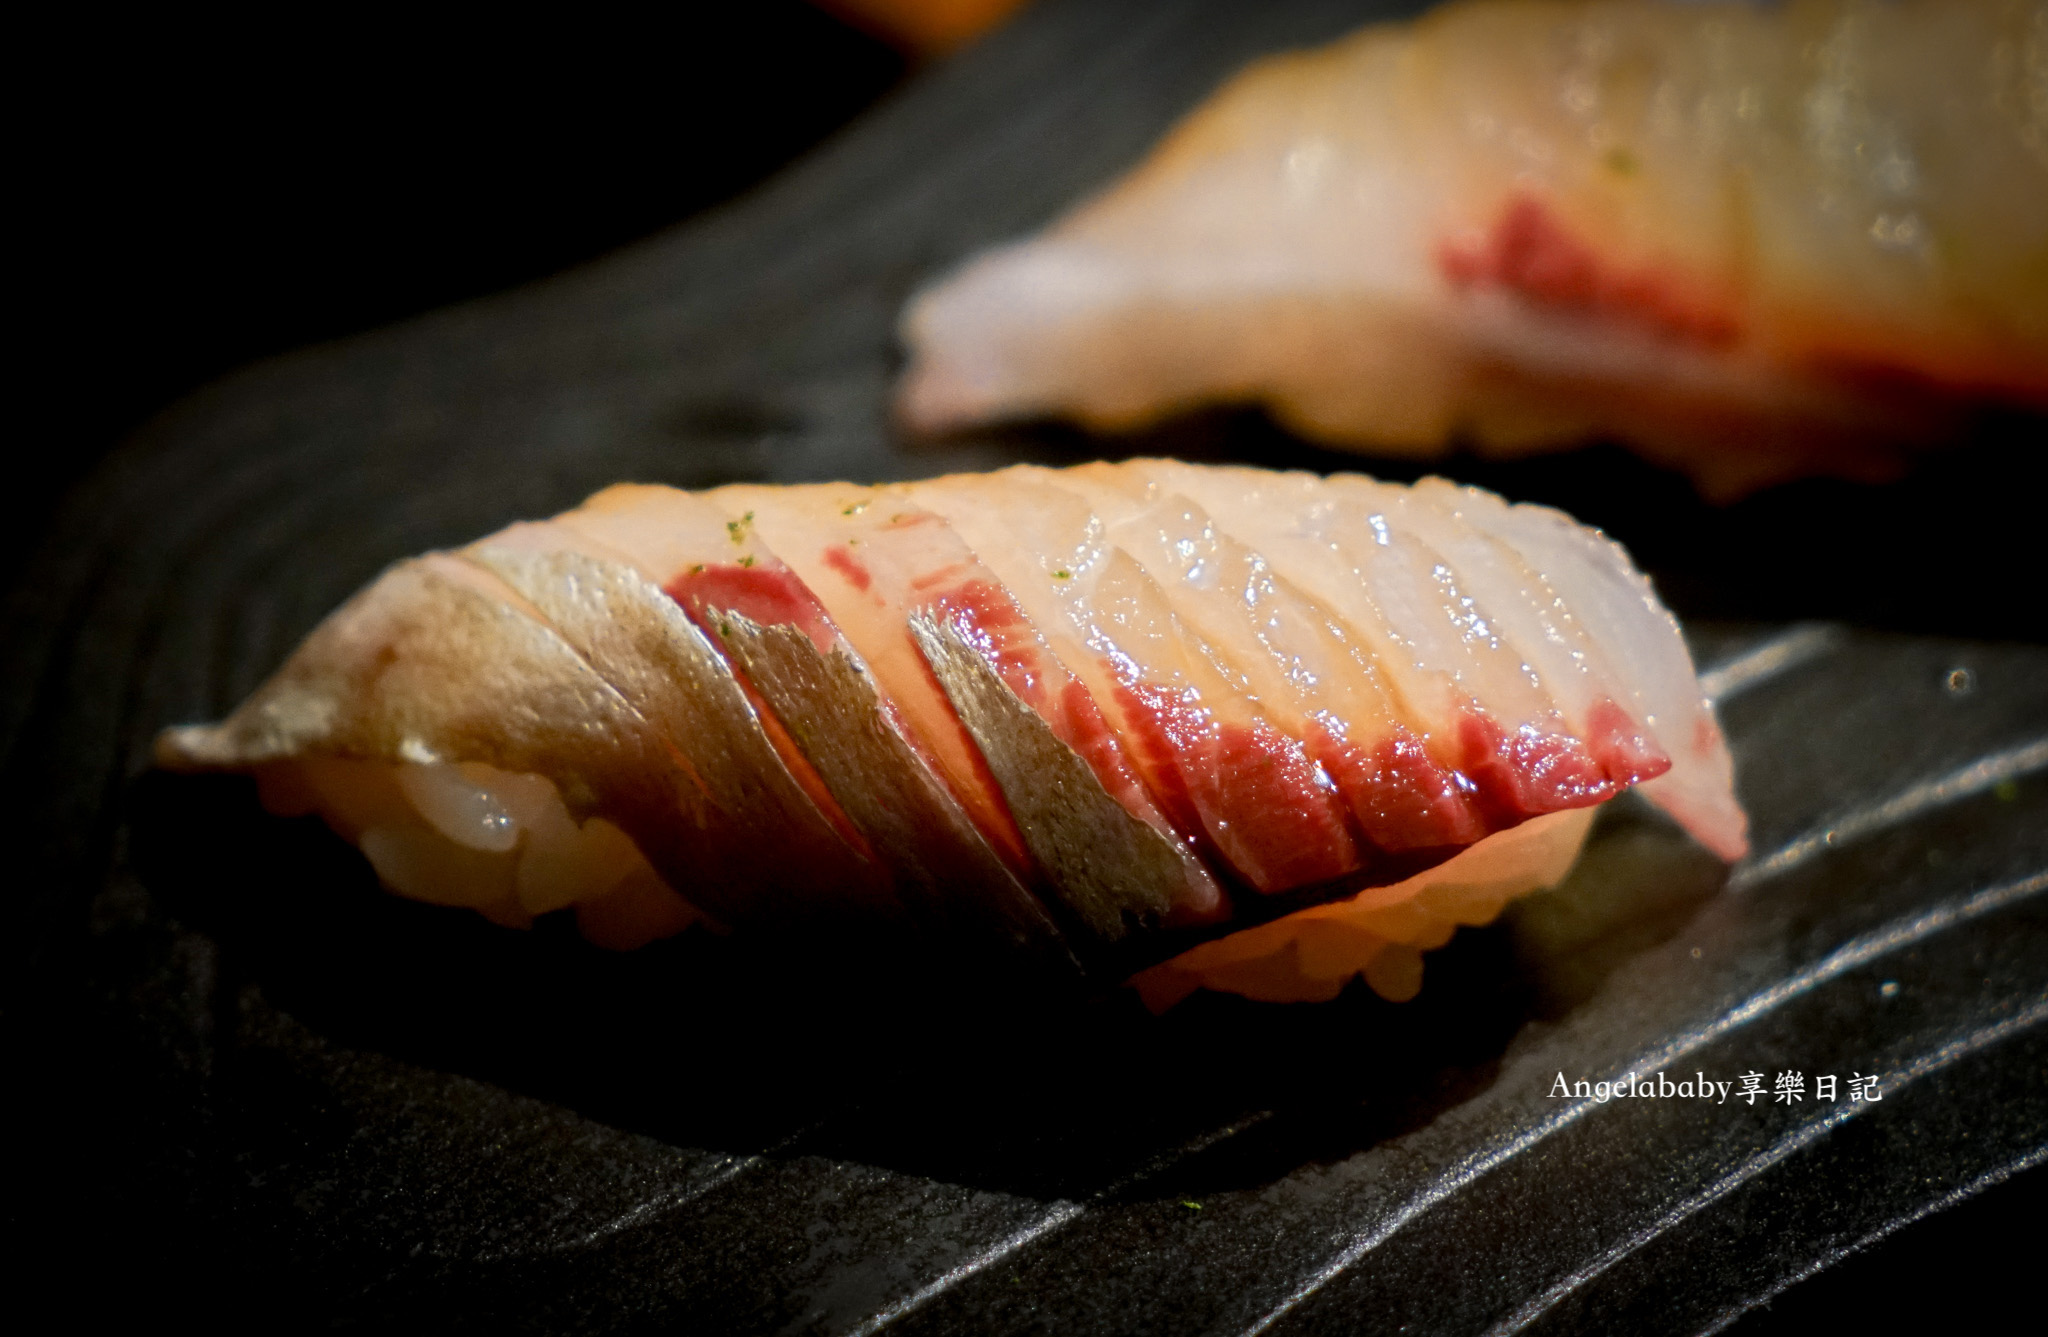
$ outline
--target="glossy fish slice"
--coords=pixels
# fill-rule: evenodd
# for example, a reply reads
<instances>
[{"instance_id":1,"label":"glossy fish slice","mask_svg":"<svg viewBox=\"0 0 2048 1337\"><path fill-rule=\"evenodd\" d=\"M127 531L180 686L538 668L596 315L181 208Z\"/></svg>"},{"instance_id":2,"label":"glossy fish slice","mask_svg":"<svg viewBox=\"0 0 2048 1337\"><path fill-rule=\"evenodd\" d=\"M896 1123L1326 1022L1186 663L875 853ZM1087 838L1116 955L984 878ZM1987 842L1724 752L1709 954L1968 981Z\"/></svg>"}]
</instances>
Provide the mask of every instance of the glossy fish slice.
<instances>
[{"instance_id":1,"label":"glossy fish slice","mask_svg":"<svg viewBox=\"0 0 2048 1337\"><path fill-rule=\"evenodd\" d=\"M882 487L611 488L571 513L396 566L316 631L285 666L222 725L167 731L158 754L171 767L256 770L275 808L323 813L402 894L476 908L509 925L570 905L597 942L629 947L706 917L748 932L838 936L850 929L925 934L937 949L1035 962L1046 973L1138 981L1155 1007L1207 985L1274 999L1330 997L1357 973L1394 998L1419 988L1421 952L1568 867L1597 804L1639 782L1714 851L1733 859L1745 848L1726 752L1675 628L1617 547L1557 515L1431 480L1415 487L1144 460L1061 471L1029 468Z\"/></svg>"},{"instance_id":2,"label":"glossy fish slice","mask_svg":"<svg viewBox=\"0 0 2048 1337\"><path fill-rule=\"evenodd\" d=\"M899 491L822 485L809 487L728 487L709 495L733 521L781 544L799 574L859 649L923 755L1013 868L1063 867L1061 899L1097 931L1118 938L1124 912L1173 919L1208 917L1222 902L1212 877L1179 844L1129 781L1113 736L1084 757L1077 752L1105 732L1089 696L1070 677L1004 588L944 518ZM1127 799L1125 812L1108 799L1111 787ZM1089 857L1075 859L1079 841ZM1030 759L1011 759L1023 747Z\"/></svg>"},{"instance_id":3,"label":"glossy fish slice","mask_svg":"<svg viewBox=\"0 0 2048 1337\"><path fill-rule=\"evenodd\" d=\"M2035 0L1793 0L1781 5L1595 0L1465 0L1409 24L1372 27L1326 48L1259 61L1197 109L1130 175L1032 240L989 252L911 302L902 328L914 356L899 398L907 422L937 432L997 418L1064 416L1119 430L1206 402L1258 402L1310 438L1392 454L1430 455L1464 439L1486 453L1515 454L1601 437L1621 437L1723 496L1809 471L1877 478L1897 469L1901 449L1951 435L1978 399L2048 408L2048 9Z\"/></svg>"}]
</instances>

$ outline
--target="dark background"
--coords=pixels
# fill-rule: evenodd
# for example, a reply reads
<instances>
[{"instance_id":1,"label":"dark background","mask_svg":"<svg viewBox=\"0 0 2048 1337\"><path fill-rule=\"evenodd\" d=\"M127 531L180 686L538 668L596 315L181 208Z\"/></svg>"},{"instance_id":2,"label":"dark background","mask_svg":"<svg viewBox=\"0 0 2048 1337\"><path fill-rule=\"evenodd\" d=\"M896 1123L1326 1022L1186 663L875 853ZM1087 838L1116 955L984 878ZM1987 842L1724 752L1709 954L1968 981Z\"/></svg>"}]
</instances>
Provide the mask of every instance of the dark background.
<instances>
[{"instance_id":1,"label":"dark background","mask_svg":"<svg viewBox=\"0 0 2048 1337\"><path fill-rule=\"evenodd\" d=\"M238 366L540 278L633 242L742 192L830 134L906 77L903 54L799 0L625 11L578 8L545 17L456 23L443 16L376 16L332 5L260 21L155 13L127 21L62 19L19 57L46 90L23 134L35 170L27 193L27 374L20 383L41 427L14 449L20 486L7 488L6 542L27 548L52 497L154 413Z\"/></svg>"},{"instance_id":2,"label":"dark background","mask_svg":"<svg viewBox=\"0 0 2048 1337\"><path fill-rule=\"evenodd\" d=\"M767 0L648 17L585 11L472 25L324 9L283 24L159 15L122 24L82 18L51 29L16 55L46 90L26 120L28 234L15 289L25 295L21 416L0 525L13 562L34 546L53 500L127 434L191 391L239 366L548 275L663 229L747 190L884 96L911 73L901 53L794 0ZM1460 473L1523 495L1577 496L1581 514L1629 541L1684 615L1757 619L1834 618L1903 630L2037 641L2048 639L2048 600L2041 596L2040 420L1991 417L1971 445L1926 463L1908 483L1873 489L1819 481L1781 489L1728 510L1699 506L1683 484L1607 447L1532 466L1481 466ZM1875 1292L1894 1315L1943 1302L1958 1290L2015 1296L2048 1191L2039 1170L1901 1234L1790 1292L1736 1329L1754 1334L1869 1321ZM1215 426L1195 422L1156 438L1198 450Z\"/></svg>"},{"instance_id":3,"label":"dark background","mask_svg":"<svg viewBox=\"0 0 2048 1337\"><path fill-rule=\"evenodd\" d=\"M327 9L258 24L159 15L129 23L59 19L22 57L41 86L26 132L23 399L0 525L8 559L31 551L50 501L125 435L192 390L242 365L547 276L668 227L743 192L841 127L910 75L904 54L798 0L690 7L658 16L587 11L485 25ZM1624 540L1683 617L1774 620L1824 617L1912 632L2048 641L2048 600L2039 593L2043 421L2037 416L1991 413L1967 446L1926 459L1905 486L1870 487L1816 480L1773 489L1730 508L1702 506L1684 481L1608 447L1514 465L1465 460L1445 467L1464 479L1564 507ZM1180 423L1120 449L1243 453L1244 421Z\"/></svg>"}]
</instances>

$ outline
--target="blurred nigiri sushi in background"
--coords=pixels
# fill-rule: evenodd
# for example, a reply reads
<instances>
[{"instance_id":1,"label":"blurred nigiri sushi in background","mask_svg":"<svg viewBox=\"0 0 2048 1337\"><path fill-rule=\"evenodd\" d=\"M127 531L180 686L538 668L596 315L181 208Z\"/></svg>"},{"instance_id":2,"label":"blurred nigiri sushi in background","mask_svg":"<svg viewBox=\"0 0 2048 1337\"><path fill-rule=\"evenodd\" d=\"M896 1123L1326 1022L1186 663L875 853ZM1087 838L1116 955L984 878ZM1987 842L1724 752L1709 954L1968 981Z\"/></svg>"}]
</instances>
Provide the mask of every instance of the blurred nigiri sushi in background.
<instances>
[{"instance_id":1,"label":"blurred nigiri sushi in background","mask_svg":"<svg viewBox=\"0 0 2048 1337\"><path fill-rule=\"evenodd\" d=\"M899 403L913 429L943 432L994 419L1063 416L1105 429L1128 429L1204 402L1258 402L1307 438L1388 454L1431 456L1459 443L1507 456L1603 438L1623 439L1722 498L1803 473L1879 478L1896 471L1909 448L1956 435L1980 401L2048 408L2048 6L2036 0L1795 0L1780 4L1614 0L1467 0L1405 25L1372 26L1326 48L1261 60L1196 109L1134 172L1033 239L988 253L911 302L903 326L913 356Z\"/></svg>"},{"instance_id":2,"label":"blurred nigiri sushi in background","mask_svg":"<svg viewBox=\"0 0 2048 1337\"><path fill-rule=\"evenodd\" d=\"M1431 479L1415 486L1143 460L1058 471L1027 467L892 486L612 487L568 514L396 565L317 628L280 671L220 725L167 730L157 754L172 769L253 771L273 811L322 814L397 892L519 924L571 906L593 941L628 948L705 920L744 931L836 934L861 927L928 937L935 950L1001 956L1058 974L1136 982L1156 1008L1205 985L1272 1000L1330 998L1357 974L1396 999L1420 987L1421 952L1565 874L1599 804L1634 786L1725 860L1746 850L1728 753L1674 622L1617 546L1559 513Z\"/></svg>"}]
</instances>

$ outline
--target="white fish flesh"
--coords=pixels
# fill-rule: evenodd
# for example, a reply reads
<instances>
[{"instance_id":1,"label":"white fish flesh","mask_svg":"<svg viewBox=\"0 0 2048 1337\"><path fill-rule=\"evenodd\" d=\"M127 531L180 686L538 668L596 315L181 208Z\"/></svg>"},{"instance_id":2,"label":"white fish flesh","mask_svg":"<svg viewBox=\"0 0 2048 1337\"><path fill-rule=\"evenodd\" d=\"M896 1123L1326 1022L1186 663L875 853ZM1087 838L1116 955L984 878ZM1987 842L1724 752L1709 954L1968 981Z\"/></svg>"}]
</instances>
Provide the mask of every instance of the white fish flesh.
<instances>
[{"instance_id":1,"label":"white fish flesh","mask_svg":"<svg viewBox=\"0 0 2048 1337\"><path fill-rule=\"evenodd\" d=\"M1980 400L2048 408L2048 6L2037 0L1792 0L1779 4L1574 0L1466 0L1409 24L1373 26L1325 48L1260 60L1193 112L1129 175L1031 239L984 254L912 301L902 324L912 355L899 406L911 427L943 432L994 419L1060 416L1122 430L1209 402L1257 402L1310 439L1387 454L1429 456L1461 443L1500 456L1618 437L1723 497L1806 472L1877 478L1896 472L1906 448L1952 436Z\"/></svg>"}]
</instances>

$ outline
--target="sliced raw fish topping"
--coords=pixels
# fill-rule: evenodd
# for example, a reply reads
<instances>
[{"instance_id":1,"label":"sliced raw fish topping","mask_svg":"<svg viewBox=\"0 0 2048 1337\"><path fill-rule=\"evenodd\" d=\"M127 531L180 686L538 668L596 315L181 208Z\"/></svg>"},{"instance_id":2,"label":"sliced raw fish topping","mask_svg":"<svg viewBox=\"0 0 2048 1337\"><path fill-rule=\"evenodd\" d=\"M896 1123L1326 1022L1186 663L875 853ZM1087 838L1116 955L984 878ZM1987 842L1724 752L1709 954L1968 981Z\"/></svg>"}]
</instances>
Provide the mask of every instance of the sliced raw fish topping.
<instances>
[{"instance_id":1,"label":"sliced raw fish topping","mask_svg":"<svg viewBox=\"0 0 2048 1337\"><path fill-rule=\"evenodd\" d=\"M974 257L909 302L901 327L912 354L899 394L900 416L930 432L1002 417L1063 416L1122 430L1211 401L1260 402L1302 435L1364 451L1412 456L1467 445L1508 456L1600 439L1624 440L1724 497L1810 471L1871 478L1897 473L1905 450L1960 435L1978 398L2048 406L2048 149L2041 55L2048 23L2032 0L1787 0L1783 3L1643 3L1639 0L1463 0L1406 23L1373 24L1330 45L1258 60L1192 111L1136 169L1035 236Z\"/></svg>"},{"instance_id":2,"label":"sliced raw fish topping","mask_svg":"<svg viewBox=\"0 0 2048 1337\"><path fill-rule=\"evenodd\" d=\"M774 546L816 596L874 674L904 723L906 734L997 849L1020 871L1030 863L1024 842L992 773L929 669L912 636L906 617L917 601L916 581L971 558L939 518L905 500L891 501L867 489L820 485L794 488L730 487L708 494L729 519Z\"/></svg>"},{"instance_id":3,"label":"sliced raw fish topping","mask_svg":"<svg viewBox=\"0 0 2048 1337\"><path fill-rule=\"evenodd\" d=\"M1176 822L1143 781L1096 693L1108 690L1113 711L1116 682L1080 638L1066 604L1094 564L1096 525L1091 513L1074 498L1011 472L1005 487L992 493L977 476L952 476L914 485L917 500L941 516L970 551L968 564L947 566L922 582L920 593L965 635L1011 691L1043 717L1057 738L1082 758L1106 792L1128 812L1173 839L1185 864L1190 889L1181 911L1206 916L1221 906L1221 892L1187 845L1201 825L1190 811ZM1056 538L1065 529L1071 542Z\"/></svg>"},{"instance_id":4,"label":"sliced raw fish topping","mask_svg":"<svg viewBox=\"0 0 2048 1337\"><path fill-rule=\"evenodd\" d=\"M1747 821L1734 795L1732 760L1675 620L1619 545L1554 509L1527 504L1509 506L1478 492L1467 516L1548 572L1558 588L1568 590L1575 615L1612 662L1628 665L1620 706L1637 726L1648 731L1672 764L1669 771L1645 782L1642 790L1720 857L1733 860L1747 851Z\"/></svg>"},{"instance_id":5,"label":"sliced raw fish topping","mask_svg":"<svg viewBox=\"0 0 2048 1337\"><path fill-rule=\"evenodd\" d=\"M1221 932L1256 925L1252 936L1169 970L1174 990L1205 982L1271 996L1325 996L1357 970L1395 997L1418 986L1421 950L1561 871L1597 803L1635 783L1724 857L1745 848L1728 755L1674 623L1617 546L1557 513L1432 480L1413 486L1140 460L889 485L608 490L574 512L397 566L322 626L280 673L222 725L167 733L161 755L178 766L261 768L266 796L284 811L321 811L401 893L519 924L571 906L594 942L630 947L703 919L745 930L902 923L1061 971L1120 977Z\"/></svg>"}]
</instances>

